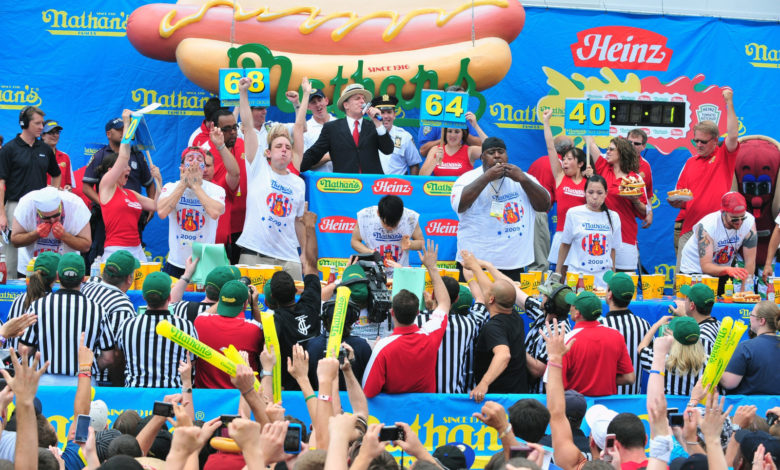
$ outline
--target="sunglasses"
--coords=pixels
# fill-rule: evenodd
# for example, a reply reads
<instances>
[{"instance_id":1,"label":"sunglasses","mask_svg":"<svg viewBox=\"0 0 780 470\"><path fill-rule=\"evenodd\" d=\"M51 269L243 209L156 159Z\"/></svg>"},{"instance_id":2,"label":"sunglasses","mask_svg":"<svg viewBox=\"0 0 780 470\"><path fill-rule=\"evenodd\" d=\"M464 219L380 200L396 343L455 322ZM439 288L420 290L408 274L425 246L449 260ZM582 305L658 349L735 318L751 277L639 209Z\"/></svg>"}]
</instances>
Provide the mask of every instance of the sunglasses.
<instances>
[{"instance_id":1,"label":"sunglasses","mask_svg":"<svg viewBox=\"0 0 780 470\"><path fill-rule=\"evenodd\" d=\"M226 133L232 131L236 131L238 128L238 124L233 124L235 125L222 127L219 129L224 133Z\"/></svg>"},{"instance_id":2,"label":"sunglasses","mask_svg":"<svg viewBox=\"0 0 780 470\"><path fill-rule=\"evenodd\" d=\"M747 217L748 216L744 216L740 217L730 217L730 221L733 223L741 222L744 221Z\"/></svg>"},{"instance_id":3,"label":"sunglasses","mask_svg":"<svg viewBox=\"0 0 780 470\"><path fill-rule=\"evenodd\" d=\"M38 211L38 215L41 220L47 221L58 218L61 216L62 212L61 211L49 216L44 216L39 212Z\"/></svg>"},{"instance_id":4,"label":"sunglasses","mask_svg":"<svg viewBox=\"0 0 780 470\"><path fill-rule=\"evenodd\" d=\"M694 142L696 144L706 144L712 141L714 139L712 138L711 138L707 140L699 139L693 139L692 142Z\"/></svg>"},{"instance_id":5,"label":"sunglasses","mask_svg":"<svg viewBox=\"0 0 780 470\"><path fill-rule=\"evenodd\" d=\"M608 147L607 151L616 151L616 147Z\"/></svg>"},{"instance_id":6,"label":"sunglasses","mask_svg":"<svg viewBox=\"0 0 780 470\"><path fill-rule=\"evenodd\" d=\"M644 144L641 142L631 142L633 145L639 147L639 146L643 146Z\"/></svg>"}]
</instances>

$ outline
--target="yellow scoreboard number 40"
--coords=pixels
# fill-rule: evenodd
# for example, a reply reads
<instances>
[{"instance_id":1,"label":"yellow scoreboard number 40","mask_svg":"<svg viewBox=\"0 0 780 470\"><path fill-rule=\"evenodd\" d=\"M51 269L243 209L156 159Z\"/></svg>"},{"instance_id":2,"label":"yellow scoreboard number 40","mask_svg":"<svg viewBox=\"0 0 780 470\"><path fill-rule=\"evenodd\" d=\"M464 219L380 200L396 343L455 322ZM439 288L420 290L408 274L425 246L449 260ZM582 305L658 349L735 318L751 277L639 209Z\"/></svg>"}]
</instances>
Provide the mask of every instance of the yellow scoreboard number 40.
<instances>
[{"instance_id":1,"label":"yellow scoreboard number 40","mask_svg":"<svg viewBox=\"0 0 780 470\"><path fill-rule=\"evenodd\" d=\"M567 99L566 102L564 127L569 135L608 135L610 122L609 124L607 109L609 101L603 100Z\"/></svg>"}]
</instances>

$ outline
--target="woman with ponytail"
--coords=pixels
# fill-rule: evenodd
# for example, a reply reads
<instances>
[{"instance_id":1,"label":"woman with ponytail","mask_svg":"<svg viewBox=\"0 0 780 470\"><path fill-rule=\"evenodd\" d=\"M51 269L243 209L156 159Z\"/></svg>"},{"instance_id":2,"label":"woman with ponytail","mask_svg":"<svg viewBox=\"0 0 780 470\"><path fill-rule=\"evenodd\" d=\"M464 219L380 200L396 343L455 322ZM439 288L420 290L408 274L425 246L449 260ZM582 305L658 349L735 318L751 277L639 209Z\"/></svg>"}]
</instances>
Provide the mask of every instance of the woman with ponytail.
<instances>
[{"instance_id":1,"label":"woman with ponytail","mask_svg":"<svg viewBox=\"0 0 780 470\"><path fill-rule=\"evenodd\" d=\"M52 291L52 287L57 278L57 272L60 255L54 252L44 251L37 256L35 260L33 273L28 282L26 292L16 297L13 302L8 313L7 322L11 322L12 319L23 317L33 302L47 295ZM7 344L3 347L16 346L15 341L11 344Z\"/></svg>"},{"instance_id":2,"label":"woman with ponytail","mask_svg":"<svg viewBox=\"0 0 780 470\"><path fill-rule=\"evenodd\" d=\"M703 345L700 340L701 332L699 325L693 317L676 317L664 316L651 327L637 347L640 359L639 366L649 372L652 368L654 356L653 341L660 327L669 325L664 334L673 336L674 340L665 359L665 394L670 395L679 395L688 396L699 379L707 362L707 354Z\"/></svg>"},{"instance_id":3,"label":"woman with ponytail","mask_svg":"<svg viewBox=\"0 0 780 470\"><path fill-rule=\"evenodd\" d=\"M566 272L594 275L594 287L606 287L603 276L606 271L614 270L616 251L621 242L621 222L617 213L608 209L605 202L607 195L607 182L601 175L593 175L585 182L585 194L586 204L572 208L568 212L563 230L556 268L556 272L565 276Z\"/></svg>"}]
</instances>

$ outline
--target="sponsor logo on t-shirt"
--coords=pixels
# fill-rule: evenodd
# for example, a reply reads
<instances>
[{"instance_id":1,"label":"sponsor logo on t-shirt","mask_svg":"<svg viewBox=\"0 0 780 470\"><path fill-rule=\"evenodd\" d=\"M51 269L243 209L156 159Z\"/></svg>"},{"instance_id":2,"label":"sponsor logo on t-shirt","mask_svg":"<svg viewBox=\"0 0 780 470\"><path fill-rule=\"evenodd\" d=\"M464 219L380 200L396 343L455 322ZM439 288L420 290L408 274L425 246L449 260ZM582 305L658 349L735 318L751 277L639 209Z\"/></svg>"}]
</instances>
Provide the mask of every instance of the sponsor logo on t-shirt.
<instances>
[{"instance_id":1,"label":"sponsor logo on t-shirt","mask_svg":"<svg viewBox=\"0 0 780 470\"><path fill-rule=\"evenodd\" d=\"M730 245L726 245L713 254L713 262L723 265L730 263L732 258L734 254L734 248Z\"/></svg>"},{"instance_id":2,"label":"sponsor logo on t-shirt","mask_svg":"<svg viewBox=\"0 0 780 470\"><path fill-rule=\"evenodd\" d=\"M205 217L199 211L192 209L182 209L176 212L177 220L177 225L183 230L187 232L194 232L200 230L205 225Z\"/></svg>"},{"instance_id":3,"label":"sponsor logo on t-shirt","mask_svg":"<svg viewBox=\"0 0 780 470\"><path fill-rule=\"evenodd\" d=\"M507 202L504 206L503 214L502 219L505 224L512 224L519 223L524 213L523 207L516 202Z\"/></svg>"},{"instance_id":4,"label":"sponsor logo on t-shirt","mask_svg":"<svg viewBox=\"0 0 780 470\"><path fill-rule=\"evenodd\" d=\"M575 197L584 197L584 190L580 189L573 188L566 186L565 185L562 189L564 194Z\"/></svg>"},{"instance_id":5,"label":"sponsor logo on t-shirt","mask_svg":"<svg viewBox=\"0 0 780 470\"><path fill-rule=\"evenodd\" d=\"M292 204L289 198L283 194L274 193L270 193L267 198L267 205L272 214L278 217L285 217L291 213L292 209Z\"/></svg>"},{"instance_id":6,"label":"sponsor logo on t-shirt","mask_svg":"<svg viewBox=\"0 0 780 470\"><path fill-rule=\"evenodd\" d=\"M272 179L271 182L271 188L277 191L281 192L285 194L290 195L294 192L291 188L281 184L276 181L277 180Z\"/></svg>"},{"instance_id":7,"label":"sponsor logo on t-shirt","mask_svg":"<svg viewBox=\"0 0 780 470\"><path fill-rule=\"evenodd\" d=\"M372 192L375 194L409 195L412 193L413 189L410 183L406 180L398 178L385 178L376 180L372 186Z\"/></svg>"},{"instance_id":8,"label":"sponsor logo on t-shirt","mask_svg":"<svg viewBox=\"0 0 780 470\"><path fill-rule=\"evenodd\" d=\"M450 219L435 219L427 222L425 229L426 234L430 236L453 236L457 235L458 227L458 221Z\"/></svg>"},{"instance_id":9,"label":"sponsor logo on t-shirt","mask_svg":"<svg viewBox=\"0 0 780 470\"><path fill-rule=\"evenodd\" d=\"M582 249L590 255L593 256L602 256L606 251L606 236L602 234L590 234L582 239Z\"/></svg>"},{"instance_id":10,"label":"sponsor logo on t-shirt","mask_svg":"<svg viewBox=\"0 0 780 470\"><path fill-rule=\"evenodd\" d=\"M125 199L125 203L126 203L128 207L135 209L142 210L142 207L140 203L136 201L132 201L126 198Z\"/></svg>"},{"instance_id":11,"label":"sponsor logo on t-shirt","mask_svg":"<svg viewBox=\"0 0 780 470\"><path fill-rule=\"evenodd\" d=\"M321 219L318 227L321 233L352 233L356 224L356 220L352 218L343 216L329 216Z\"/></svg>"}]
</instances>

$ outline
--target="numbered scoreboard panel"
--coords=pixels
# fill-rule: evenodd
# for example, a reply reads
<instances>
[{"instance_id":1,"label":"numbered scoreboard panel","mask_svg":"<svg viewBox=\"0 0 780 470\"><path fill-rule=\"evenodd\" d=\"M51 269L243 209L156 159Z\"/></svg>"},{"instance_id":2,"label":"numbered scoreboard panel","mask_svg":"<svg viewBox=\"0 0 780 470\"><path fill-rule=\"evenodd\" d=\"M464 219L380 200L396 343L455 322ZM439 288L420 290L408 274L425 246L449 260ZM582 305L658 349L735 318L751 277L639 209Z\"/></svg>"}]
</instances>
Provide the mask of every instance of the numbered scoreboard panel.
<instances>
[{"instance_id":1,"label":"numbered scoreboard panel","mask_svg":"<svg viewBox=\"0 0 780 470\"><path fill-rule=\"evenodd\" d=\"M219 83L220 85L219 96L222 106L237 106L239 103L239 80L243 77L251 78L252 82L248 89L248 97L250 106L270 106L270 91L269 68L225 68L219 70Z\"/></svg>"},{"instance_id":2,"label":"numbered scoreboard panel","mask_svg":"<svg viewBox=\"0 0 780 470\"><path fill-rule=\"evenodd\" d=\"M625 136L631 129L642 128L650 138L683 138L691 127L691 108L686 96L681 94L673 93L591 91L585 94L588 101L594 101L607 102L606 108L608 116L609 135L614 136L619 135Z\"/></svg>"},{"instance_id":3,"label":"numbered scoreboard panel","mask_svg":"<svg viewBox=\"0 0 780 470\"><path fill-rule=\"evenodd\" d=\"M468 104L469 94L462 92L446 92L438 90L427 90L422 90L421 97L420 124L428 126L452 128L467 128L465 115L468 110Z\"/></svg>"}]
</instances>

